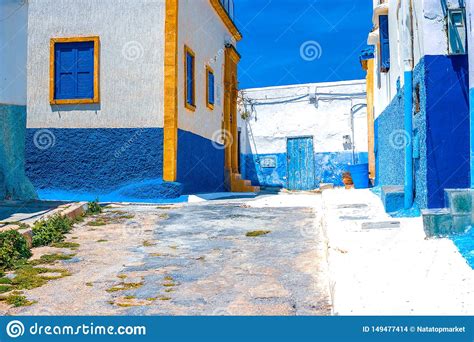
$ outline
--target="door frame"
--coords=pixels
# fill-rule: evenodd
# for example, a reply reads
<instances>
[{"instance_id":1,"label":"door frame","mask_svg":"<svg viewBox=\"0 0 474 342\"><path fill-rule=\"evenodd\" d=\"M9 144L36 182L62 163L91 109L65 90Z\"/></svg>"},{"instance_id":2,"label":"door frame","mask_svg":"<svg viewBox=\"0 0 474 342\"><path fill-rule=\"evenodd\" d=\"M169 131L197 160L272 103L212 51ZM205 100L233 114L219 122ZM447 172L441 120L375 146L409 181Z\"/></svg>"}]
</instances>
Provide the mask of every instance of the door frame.
<instances>
[{"instance_id":1,"label":"door frame","mask_svg":"<svg viewBox=\"0 0 474 342\"><path fill-rule=\"evenodd\" d=\"M290 165L289 161L288 144L289 140L302 139L307 138L311 138L312 142L313 149L312 154L313 152L313 169L315 174L316 168L314 145L315 136L313 135L302 135L300 136L287 136L285 140L286 140L286 150L287 158L286 156L287 172L287 179L286 183L287 185L287 189L290 190L290 171L289 167ZM314 181L314 187L316 187L316 178L314 173L313 177Z\"/></svg>"},{"instance_id":2,"label":"door frame","mask_svg":"<svg viewBox=\"0 0 474 342\"><path fill-rule=\"evenodd\" d=\"M238 66L241 57L234 46L228 43L225 47L223 82L224 80L224 128L223 132L224 138L224 144L225 164L224 168L225 178L225 186L227 190L232 191L232 178L234 174L238 174L238 166L237 129L237 119L238 81Z\"/></svg>"}]
</instances>

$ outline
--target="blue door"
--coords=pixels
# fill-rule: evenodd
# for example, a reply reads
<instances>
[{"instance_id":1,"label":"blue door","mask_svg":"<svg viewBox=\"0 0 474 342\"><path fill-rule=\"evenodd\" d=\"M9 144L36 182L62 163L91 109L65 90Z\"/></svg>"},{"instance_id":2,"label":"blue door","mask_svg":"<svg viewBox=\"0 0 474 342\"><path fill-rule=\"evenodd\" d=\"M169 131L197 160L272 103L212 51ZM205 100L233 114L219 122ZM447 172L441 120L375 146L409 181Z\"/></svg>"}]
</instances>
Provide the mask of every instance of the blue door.
<instances>
[{"instance_id":1,"label":"blue door","mask_svg":"<svg viewBox=\"0 0 474 342\"><path fill-rule=\"evenodd\" d=\"M314 158L313 137L298 137L296 138L288 138L287 143L288 174L288 190L313 190L315 187L315 167Z\"/></svg>"}]
</instances>

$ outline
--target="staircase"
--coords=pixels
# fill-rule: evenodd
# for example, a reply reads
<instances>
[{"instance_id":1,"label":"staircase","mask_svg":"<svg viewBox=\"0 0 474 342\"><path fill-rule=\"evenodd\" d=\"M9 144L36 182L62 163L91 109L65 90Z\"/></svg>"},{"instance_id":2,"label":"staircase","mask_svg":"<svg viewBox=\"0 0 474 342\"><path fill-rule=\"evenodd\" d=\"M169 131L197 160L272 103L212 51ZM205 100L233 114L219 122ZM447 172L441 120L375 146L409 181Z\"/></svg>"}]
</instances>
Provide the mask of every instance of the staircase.
<instances>
[{"instance_id":1,"label":"staircase","mask_svg":"<svg viewBox=\"0 0 474 342\"><path fill-rule=\"evenodd\" d=\"M260 187L252 185L251 181L247 180L243 180L241 174L236 173L232 173L230 176L230 191L233 192L253 192L255 193L260 192Z\"/></svg>"},{"instance_id":2,"label":"staircase","mask_svg":"<svg viewBox=\"0 0 474 342\"><path fill-rule=\"evenodd\" d=\"M427 237L442 237L466 232L468 228L474 224L474 213L473 209L474 197L474 189L445 189L445 202L446 208L442 209L430 209L422 210L424 229Z\"/></svg>"}]
</instances>

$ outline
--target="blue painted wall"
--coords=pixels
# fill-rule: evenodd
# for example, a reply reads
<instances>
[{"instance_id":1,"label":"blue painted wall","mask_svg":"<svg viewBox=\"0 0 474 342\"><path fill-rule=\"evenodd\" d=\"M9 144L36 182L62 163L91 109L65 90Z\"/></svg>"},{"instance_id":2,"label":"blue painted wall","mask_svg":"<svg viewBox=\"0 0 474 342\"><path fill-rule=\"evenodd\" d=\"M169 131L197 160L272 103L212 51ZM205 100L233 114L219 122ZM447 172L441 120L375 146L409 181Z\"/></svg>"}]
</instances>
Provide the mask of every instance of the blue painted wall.
<instances>
[{"instance_id":1,"label":"blue painted wall","mask_svg":"<svg viewBox=\"0 0 474 342\"><path fill-rule=\"evenodd\" d=\"M174 183L166 183L162 181L163 145L163 128L137 128L135 129L28 129L26 140L26 171L32 182L44 199L80 199L95 196L101 198L106 197L110 200L147 200L155 198L171 198L178 197L181 193L181 185Z\"/></svg>"},{"instance_id":2,"label":"blue painted wall","mask_svg":"<svg viewBox=\"0 0 474 342\"><path fill-rule=\"evenodd\" d=\"M327 153L316 153L315 157L316 167L316 175L317 183L332 183L338 186L343 186L342 179L342 173L348 170L348 166L352 164L352 152L329 152ZM356 153L355 158L355 164L363 164L368 163L368 155L367 151L362 153Z\"/></svg>"},{"instance_id":3,"label":"blue painted wall","mask_svg":"<svg viewBox=\"0 0 474 342\"><path fill-rule=\"evenodd\" d=\"M425 70L426 104L425 110L426 140L426 194L426 201L428 208L439 208L444 207L444 188L470 188L470 130L469 107L468 62L467 56L426 56L424 60Z\"/></svg>"},{"instance_id":4,"label":"blue painted wall","mask_svg":"<svg viewBox=\"0 0 474 342\"><path fill-rule=\"evenodd\" d=\"M200 136L183 130L178 130L178 152L177 175L177 182L184 184L184 193L188 194L225 191L224 172L224 167L225 155L224 146L207 139Z\"/></svg>"},{"instance_id":5,"label":"blue painted wall","mask_svg":"<svg viewBox=\"0 0 474 342\"><path fill-rule=\"evenodd\" d=\"M242 155L241 159L243 167L243 174L245 179L251 180L253 184L261 186L287 188L287 181L288 174L287 165L287 153L278 153L276 154ZM342 186L342 173L348 169L347 166L352 164L352 152L329 152L325 153L315 153L315 171L316 187L321 183L332 183L337 186ZM260 160L270 157L276 158L276 168L265 168L261 167ZM356 153L356 163L368 163L368 153Z\"/></svg>"},{"instance_id":6,"label":"blue painted wall","mask_svg":"<svg viewBox=\"0 0 474 342\"><path fill-rule=\"evenodd\" d=\"M88 200L98 197L101 201L137 201L152 202L157 200L177 198L183 194L224 191L224 150L222 145L214 144L209 140L185 131L178 131L178 182L172 183L163 181L163 128L136 128L134 129L28 129L27 134L27 169L27 173L43 199Z\"/></svg>"},{"instance_id":7,"label":"blue painted wall","mask_svg":"<svg viewBox=\"0 0 474 342\"><path fill-rule=\"evenodd\" d=\"M426 112L426 85L425 81L426 77L425 61L423 58L415 68L413 75L414 88L415 93L417 89L419 89L420 111L419 113L415 113L413 119L413 134L414 164L415 188L415 202L419 208L428 208L427 181L427 159Z\"/></svg>"},{"instance_id":8,"label":"blue painted wall","mask_svg":"<svg viewBox=\"0 0 474 342\"><path fill-rule=\"evenodd\" d=\"M453 240L460 252L467 261L470 266L474 269L474 229L470 228L465 234L457 235L452 237Z\"/></svg>"},{"instance_id":9,"label":"blue painted wall","mask_svg":"<svg viewBox=\"0 0 474 342\"><path fill-rule=\"evenodd\" d=\"M260 154L256 155L252 154L242 154L241 159L242 170L243 178L251 181L254 185L272 187L287 188L287 153L278 153L276 154ZM273 158L276 162L276 167L267 168L261 167L260 161L266 158Z\"/></svg>"},{"instance_id":10,"label":"blue painted wall","mask_svg":"<svg viewBox=\"0 0 474 342\"><path fill-rule=\"evenodd\" d=\"M25 143L26 121L26 106L21 106L0 104L0 200L8 199L13 200L26 200L37 198L34 188L25 175Z\"/></svg>"},{"instance_id":11,"label":"blue painted wall","mask_svg":"<svg viewBox=\"0 0 474 342\"><path fill-rule=\"evenodd\" d=\"M470 184L470 136L468 70L468 61L467 56L425 56L415 68L414 73L414 92L419 87L420 111L414 114L413 120L414 124L412 138L414 143L415 199L416 204L421 208L444 208L444 188L468 188ZM403 130L403 92L402 89L387 108L377 119L375 124L376 140L376 163L377 185L404 185L404 149L400 148L393 136L401 134L393 133Z\"/></svg>"},{"instance_id":12,"label":"blue painted wall","mask_svg":"<svg viewBox=\"0 0 474 342\"><path fill-rule=\"evenodd\" d=\"M404 112L403 89L400 89L398 93L387 108L379 115L375 121L375 142L376 172L376 185L380 186L389 185L403 185L404 181L404 166L405 146L403 143L404 136L402 132L404 128Z\"/></svg>"}]
</instances>

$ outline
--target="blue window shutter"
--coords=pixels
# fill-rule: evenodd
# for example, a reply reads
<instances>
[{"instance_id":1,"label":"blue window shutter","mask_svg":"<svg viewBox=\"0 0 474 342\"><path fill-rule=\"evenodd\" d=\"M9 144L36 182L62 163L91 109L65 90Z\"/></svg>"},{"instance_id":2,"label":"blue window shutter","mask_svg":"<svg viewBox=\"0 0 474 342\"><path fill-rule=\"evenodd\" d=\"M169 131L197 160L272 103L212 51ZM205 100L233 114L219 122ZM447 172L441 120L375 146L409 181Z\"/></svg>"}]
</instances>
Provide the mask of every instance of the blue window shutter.
<instances>
[{"instance_id":1,"label":"blue window shutter","mask_svg":"<svg viewBox=\"0 0 474 342\"><path fill-rule=\"evenodd\" d=\"M94 47L92 42L81 44L77 49L77 98L94 98Z\"/></svg>"},{"instance_id":2,"label":"blue window shutter","mask_svg":"<svg viewBox=\"0 0 474 342\"><path fill-rule=\"evenodd\" d=\"M194 58L191 54L187 53L186 59L187 73L187 103L194 106L194 75Z\"/></svg>"},{"instance_id":3,"label":"blue window shutter","mask_svg":"<svg viewBox=\"0 0 474 342\"><path fill-rule=\"evenodd\" d=\"M390 68L390 54L389 31L389 23L387 15L380 15L379 18L380 43L380 50L381 48L380 57L380 72L388 72Z\"/></svg>"},{"instance_id":4,"label":"blue window shutter","mask_svg":"<svg viewBox=\"0 0 474 342\"><path fill-rule=\"evenodd\" d=\"M55 99L88 99L94 97L94 42L82 42L80 43L57 43L55 46Z\"/></svg>"},{"instance_id":5,"label":"blue window shutter","mask_svg":"<svg viewBox=\"0 0 474 342\"><path fill-rule=\"evenodd\" d=\"M209 89L208 90L208 94L209 98L208 99L208 103L213 105L215 101L215 96L214 92L215 92L214 74L210 71L208 71L208 85Z\"/></svg>"},{"instance_id":6,"label":"blue window shutter","mask_svg":"<svg viewBox=\"0 0 474 342\"><path fill-rule=\"evenodd\" d=\"M56 99L71 99L75 98L75 51L72 47L61 44L57 44L56 49L56 63L55 67L56 73L55 77L56 89Z\"/></svg>"}]
</instances>

